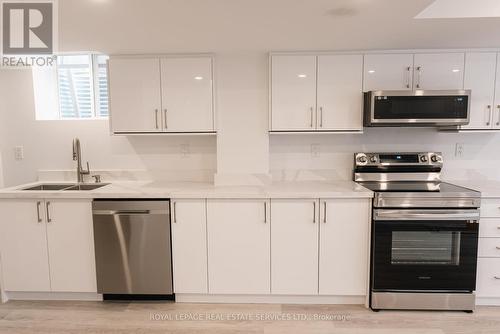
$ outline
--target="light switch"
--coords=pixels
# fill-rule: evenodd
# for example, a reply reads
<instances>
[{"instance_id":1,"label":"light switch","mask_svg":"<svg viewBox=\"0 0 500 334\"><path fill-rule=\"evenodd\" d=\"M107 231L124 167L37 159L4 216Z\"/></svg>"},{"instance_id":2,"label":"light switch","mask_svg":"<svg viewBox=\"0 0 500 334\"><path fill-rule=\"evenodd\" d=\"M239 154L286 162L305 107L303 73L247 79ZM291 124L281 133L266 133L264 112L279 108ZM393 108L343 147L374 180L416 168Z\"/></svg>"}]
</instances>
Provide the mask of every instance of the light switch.
<instances>
[{"instance_id":1,"label":"light switch","mask_svg":"<svg viewBox=\"0 0 500 334\"><path fill-rule=\"evenodd\" d=\"M455 157L462 158L464 155L464 144L462 143L456 143L455 150Z\"/></svg>"},{"instance_id":2,"label":"light switch","mask_svg":"<svg viewBox=\"0 0 500 334\"><path fill-rule=\"evenodd\" d=\"M320 157L321 152L320 145L321 144L311 144L311 156L312 158L316 158Z\"/></svg>"},{"instance_id":3,"label":"light switch","mask_svg":"<svg viewBox=\"0 0 500 334\"><path fill-rule=\"evenodd\" d=\"M16 146L14 149L14 156L15 160L23 160L24 158L24 147L22 146Z\"/></svg>"}]
</instances>

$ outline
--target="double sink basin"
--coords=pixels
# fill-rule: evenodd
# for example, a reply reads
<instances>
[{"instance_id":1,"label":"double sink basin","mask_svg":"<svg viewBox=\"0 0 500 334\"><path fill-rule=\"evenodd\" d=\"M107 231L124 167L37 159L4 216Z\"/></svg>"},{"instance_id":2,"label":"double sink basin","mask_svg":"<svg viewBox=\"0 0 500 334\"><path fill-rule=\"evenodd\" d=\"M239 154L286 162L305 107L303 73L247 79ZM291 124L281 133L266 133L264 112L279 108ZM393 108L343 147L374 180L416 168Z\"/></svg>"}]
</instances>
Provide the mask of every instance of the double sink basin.
<instances>
[{"instance_id":1,"label":"double sink basin","mask_svg":"<svg viewBox=\"0 0 500 334\"><path fill-rule=\"evenodd\" d=\"M48 183L44 183L38 185L20 189L24 191L88 191L97 189L105 186L110 183L87 184L70 184L68 183L64 184Z\"/></svg>"}]
</instances>

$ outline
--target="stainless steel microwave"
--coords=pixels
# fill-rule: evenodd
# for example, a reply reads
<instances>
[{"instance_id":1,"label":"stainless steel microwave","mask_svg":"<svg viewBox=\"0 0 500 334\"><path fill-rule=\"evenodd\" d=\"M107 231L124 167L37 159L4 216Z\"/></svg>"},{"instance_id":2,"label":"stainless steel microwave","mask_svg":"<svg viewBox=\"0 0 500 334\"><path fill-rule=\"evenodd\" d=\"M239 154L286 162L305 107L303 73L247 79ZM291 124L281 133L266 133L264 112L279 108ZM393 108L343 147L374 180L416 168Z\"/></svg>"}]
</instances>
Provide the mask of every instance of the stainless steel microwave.
<instances>
[{"instance_id":1,"label":"stainless steel microwave","mask_svg":"<svg viewBox=\"0 0 500 334\"><path fill-rule=\"evenodd\" d=\"M409 127L422 126L447 127L454 126L465 125L469 123L470 98L471 94L471 90L417 90L413 91L374 91L366 92L364 96L364 127L389 126Z\"/></svg>"}]
</instances>

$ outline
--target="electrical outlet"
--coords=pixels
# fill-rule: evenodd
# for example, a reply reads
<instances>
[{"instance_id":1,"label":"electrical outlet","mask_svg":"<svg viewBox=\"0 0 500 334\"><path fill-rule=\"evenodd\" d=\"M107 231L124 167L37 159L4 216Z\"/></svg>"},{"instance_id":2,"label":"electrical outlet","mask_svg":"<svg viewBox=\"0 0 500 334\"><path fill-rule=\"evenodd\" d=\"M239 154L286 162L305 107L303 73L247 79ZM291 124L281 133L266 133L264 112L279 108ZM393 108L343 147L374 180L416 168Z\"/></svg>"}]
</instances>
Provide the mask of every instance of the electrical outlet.
<instances>
[{"instance_id":1,"label":"electrical outlet","mask_svg":"<svg viewBox=\"0 0 500 334\"><path fill-rule=\"evenodd\" d=\"M190 153L190 145L188 144L181 144L180 147L180 152L182 157L189 157Z\"/></svg>"},{"instance_id":2,"label":"electrical outlet","mask_svg":"<svg viewBox=\"0 0 500 334\"><path fill-rule=\"evenodd\" d=\"M455 157L459 157L460 158L464 156L464 144L462 143L456 143L455 150Z\"/></svg>"},{"instance_id":3,"label":"electrical outlet","mask_svg":"<svg viewBox=\"0 0 500 334\"><path fill-rule=\"evenodd\" d=\"M311 144L311 156L312 158L316 158L320 157L321 153L320 146L320 144Z\"/></svg>"},{"instance_id":4,"label":"electrical outlet","mask_svg":"<svg viewBox=\"0 0 500 334\"><path fill-rule=\"evenodd\" d=\"M22 146L16 146L14 149L14 158L19 161L24 159L24 147Z\"/></svg>"}]
</instances>

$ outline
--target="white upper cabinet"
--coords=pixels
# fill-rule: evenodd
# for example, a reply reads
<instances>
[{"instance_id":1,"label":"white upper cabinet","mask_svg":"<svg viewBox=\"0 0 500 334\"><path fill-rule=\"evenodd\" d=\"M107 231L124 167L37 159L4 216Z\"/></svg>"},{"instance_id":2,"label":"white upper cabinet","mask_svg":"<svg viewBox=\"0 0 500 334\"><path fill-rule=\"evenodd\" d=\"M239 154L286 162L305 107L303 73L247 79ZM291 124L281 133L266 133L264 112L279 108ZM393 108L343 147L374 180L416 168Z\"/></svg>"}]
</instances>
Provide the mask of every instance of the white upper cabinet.
<instances>
[{"instance_id":1,"label":"white upper cabinet","mask_svg":"<svg viewBox=\"0 0 500 334\"><path fill-rule=\"evenodd\" d=\"M0 251L2 263L3 280L3 284L2 288L6 291L23 291L50 292L50 284L46 232L45 215L44 200L2 200L0 203L0 210L2 217L2 221L0 225Z\"/></svg>"},{"instance_id":2,"label":"white upper cabinet","mask_svg":"<svg viewBox=\"0 0 500 334\"><path fill-rule=\"evenodd\" d=\"M319 272L319 295L365 296L367 292L368 276L370 213L370 201L365 199L333 199L329 200L321 200L320 213Z\"/></svg>"},{"instance_id":3,"label":"white upper cabinet","mask_svg":"<svg viewBox=\"0 0 500 334\"><path fill-rule=\"evenodd\" d=\"M494 105L495 93L495 78L497 62L497 53L481 53L467 53L466 58L464 88L471 90L470 124L461 128L468 129L489 129L496 125L498 121L498 113Z\"/></svg>"},{"instance_id":4,"label":"white upper cabinet","mask_svg":"<svg viewBox=\"0 0 500 334\"><path fill-rule=\"evenodd\" d=\"M500 63L500 54L497 54L497 63L496 72L495 93L495 97L493 109L494 109L493 116L492 124L495 129L500 129Z\"/></svg>"},{"instance_id":5,"label":"white upper cabinet","mask_svg":"<svg viewBox=\"0 0 500 334\"><path fill-rule=\"evenodd\" d=\"M48 213L47 217L47 240L50 268L51 290L54 292L97 292L94 245L92 211L91 202L79 200L45 200L45 206Z\"/></svg>"},{"instance_id":6,"label":"white upper cabinet","mask_svg":"<svg viewBox=\"0 0 500 334\"><path fill-rule=\"evenodd\" d=\"M161 58L161 74L163 125L165 131L170 132L207 132L214 131L212 88L212 58L208 57L188 57L184 58Z\"/></svg>"},{"instance_id":7,"label":"white upper cabinet","mask_svg":"<svg viewBox=\"0 0 500 334\"><path fill-rule=\"evenodd\" d=\"M386 90L412 90L412 80L413 54L368 54L364 56L364 80L363 91Z\"/></svg>"},{"instance_id":8,"label":"white upper cabinet","mask_svg":"<svg viewBox=\"0 0 500 334\"><path fill-rule=\"evenodd\" d=\"M317 126L318 130L362 130L363 126L363 98L362 94L363 76L363 55L325 55L323 56L318 56L317 100Z\"/></svg>"},{"instance_id":9,"label":"white upper cabinet","mask_svg":"<svg viewBox=\"0 0 500 334\"><path fill-rule=\"evenodd\" d=\"M465 53L431 53L423 54L415 54L414 59L413 89L436 90L444 90L463 89L463 85L465 61Z\"/></svg>"},{"instance_id":10,"label":"white upper cabinet","mask_svg":"<svg viewBox=\"0 0 500 334\"><path fill-rule=\"evenodd\" d=\"M160 62L158 58L119 58L111 57L109 61L109 89L112 131L115 133L130 132L158 132L162 130L161 111L160 68Z\"/></svg>"},{"instance_id":11,"label":"white upper cabinet","mask_svg":"<svg viewBox=\"0 0 500 334\"><path fill-rule=\"evenodd\" d=\"M111 126L113 133L167 133L214 132L213 89L213 80L212 57L208 56L166 57L161 58L156 56L144 57L122 56L112 56L109 61L109 67Z\"/></svg>"},{"instance_id":12,"label":"white upper cabinet","mask_svg":"<svg viewBox=\"0 0 500 334\"><path fill-rule=\"evenodd\" d=\"M208 293L207 272L207 239L206 216L206 203L204 199L182 200L172 200L171 204L172 214L172 248L174 287L174 293L193 293L204 294Z\"/></svg>"},{"instance_id":13,"label":"white upper cabinet","mask_svg":"<svg viewBox=\"0 0 500 334\"><path fill-rule=\"evenodd\" d=\"M272 111L271 124L271 129L277 131L292 131L297 130L308 131L316 129L316 56L308 55L279 55L271 57L271 90L272 94L271 99L271 107Z\"/></svg>"},{"instance_id":14,"label":"white upper cabinet","mask_svg":"<svg viewBox=\"0 0 500 334\"><path fill-rule=\"evenodd\" d=\"M246 199L237 200L208 199L207 205L208 253L209 294L270 294L270 235L269 200Z\"/></svg>"},{"instance_id":15,"label":"white upper cabinet","mask_svg":"<svg viewBox=\"0 0 500 334\"><path fill-rule=\"evenodd\" d=\"M319 220L318 210L319 202L313 199L287 200L271 199L271 261L272 265L271 278L271 294L314 295L318 293L318 242Z\"/></svg>"}]
</instances>

